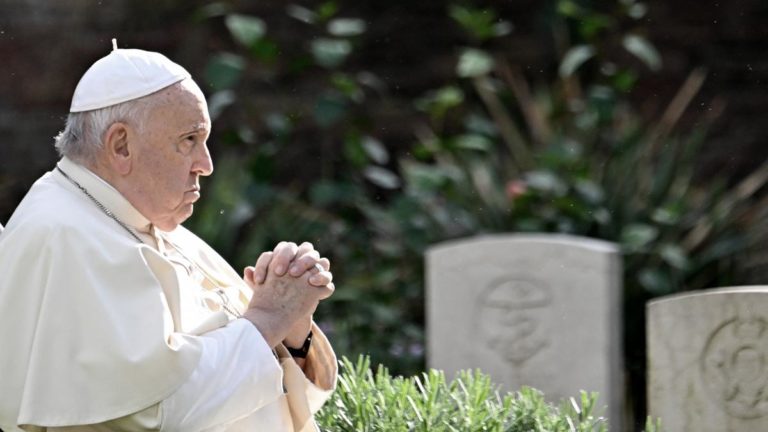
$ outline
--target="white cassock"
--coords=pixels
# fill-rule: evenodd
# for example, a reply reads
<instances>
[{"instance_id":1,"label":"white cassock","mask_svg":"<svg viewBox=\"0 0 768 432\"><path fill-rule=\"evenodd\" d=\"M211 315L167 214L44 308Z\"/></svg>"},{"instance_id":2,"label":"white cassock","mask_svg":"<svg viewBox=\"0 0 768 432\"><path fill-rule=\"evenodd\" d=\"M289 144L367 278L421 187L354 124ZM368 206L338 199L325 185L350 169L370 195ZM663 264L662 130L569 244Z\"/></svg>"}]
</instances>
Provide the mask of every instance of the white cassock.
<instances>
[{"instance_id":1,"label":"white cassock","mask_svg":"<svg viewBox=\"0 0 768 432\"><path fill-rule=\"evenodd\" d=\"M237 273L199 238L181 226L170 233L157 230L111 186L86 169L65 158L57 166L141 237L141 244L56 169L36 181L0 234L0 429L6 431L109 431L113 430L212 431L316 431L312 417L335 388L337 369L334 353L323 333L313 324L313 339L303 372L281 345L274 353L256 328L246 319L235 319L233 315L244 310L251 291Z\"/></svg>"}]
</instances>

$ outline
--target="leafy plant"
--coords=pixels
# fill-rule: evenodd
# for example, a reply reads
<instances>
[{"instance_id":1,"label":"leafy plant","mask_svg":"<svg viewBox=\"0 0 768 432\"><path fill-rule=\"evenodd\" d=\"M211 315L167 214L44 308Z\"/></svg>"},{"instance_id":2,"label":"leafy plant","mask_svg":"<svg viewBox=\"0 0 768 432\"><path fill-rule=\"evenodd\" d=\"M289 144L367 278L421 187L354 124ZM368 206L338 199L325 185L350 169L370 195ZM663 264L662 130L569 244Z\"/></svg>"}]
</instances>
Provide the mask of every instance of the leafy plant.
<instances>
[{"instance_id":1,"label":"leafy plant","mask_svg":"<svg viewBox=\"0 0 768 432\"><path fill-rule=\"evenodd\" d=\"M604 2L559 0L549 3L557 56L545 81L534 82L505 58L500 42L511 27L492 10L464 5L449 6L445 16L466 32L466 46L457 49L454 78L412 100L413 117L421 119L414 144L399 143L399 152L377 139L370 102L386 103L386 92L374 73L349 66L367 29L363 20L342 16L337 3L329 1L313 9L291 4L286 11L295 31L307 31L306 44L284 45L259 18L216 8L236 47L210 58L211 110L228 129L220 141L228 147L208 188L213 191L197 206L193 228L239 266L282 239L310 240L331 259L340 290L318 310L317 319L329 333L339 354L366 353L401 374L423 370L424 348L423 252L432 244L454 238L492 232L564 232L618 242L624 255L624 341L630 386L627 393L642 419L644 385L644 301L663 294L744 282L738 258L768 238L768 203L760 194L768 178L768 164L736 182L715 176L697 177L697 161L706 133L706 116L694 130L681 128L680 120L704 83L706 71L694 69L664 111L655 116L639 114L633 90L642 76L661 66L660 58L641 28L645 5L631 0ZM277 82L300 89L297 95L282 96L277 107L260 105L261 92L272 96ZM304 174L295 172L295 158L317 157ZM298 173L312 178L313 182L292 181ZM310 77L315 86L305 85L302 78Z\"/></svg>"},{"instance_id":2,"label":"leafy plant","mask_svg":"<svg viewBox=\"0 0 768 432\"><path fill-rule=\"evenodd\" d=\"M316 417L322 430L331 432L416 431L432 432L449 431L568 432L603 432L608 430L608 420L599 415L598 394L581 392L580 396L563 401L558 407L546 402L540 391L525 387L514 393L501 394L488 376L479 371L461 371L454 380L448 380L442 371L431 370L410 378L390 375L386 368L379 366L374 374L371 369L369 357L359 356L355 363L346 358L341 359L341 374L336 392ZM648 420L645 432L661 432L660 424Z\"/></svg>"},{"instance_id":3,"label":"leafy plant","mask_svg":"<svg viewBox=\"0 0 768 432\"><path fill-rule=\"evenodd\" d=\"M618 18L569 1L560 1L558 7L576 42L564 54L554 81L532 90L521 72L487 50L478 47L465 50L457 62L457 81L425 95L416 105L428 115L429 121L419 133L421 146L400 162L404 193L420 214L431 215L431 225L439 228L444 238L473 235L479 232L561 232L605 239L620 244L624 256L625 345L632 386L628 396L638 402L637 410L642 412L645 365L644 340L644 303L652 297L683 291L739 283L738 257L766 240L766 219L758 193L768 181L768 164L764 164L734 185L719 177L697 178L697 160L706 130L706 117L694 131L675 131L678 121L704 82L705 71L694 70L658 119L640 117L628 92L636 79L618 78L640 75L632 61L620 66L612 59L611 39L623 41L619 46L644 61L649 69L656 69L655 49L632 28L624 34ZM638 18L640 3L620 1L619 15ZM575 59L579 52L598 66L596 74L581 70L583 62Z\"/></svg>"}]
</instances>

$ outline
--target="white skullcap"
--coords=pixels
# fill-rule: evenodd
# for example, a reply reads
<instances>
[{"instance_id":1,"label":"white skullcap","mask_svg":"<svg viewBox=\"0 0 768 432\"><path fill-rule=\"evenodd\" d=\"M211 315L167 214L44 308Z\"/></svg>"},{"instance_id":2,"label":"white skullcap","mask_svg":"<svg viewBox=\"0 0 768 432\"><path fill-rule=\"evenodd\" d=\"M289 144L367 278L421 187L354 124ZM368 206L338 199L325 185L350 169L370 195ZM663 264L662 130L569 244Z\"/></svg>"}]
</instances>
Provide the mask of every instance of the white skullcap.
<instances>
[{"instance_id":1,"label":"white skullcap","mask_svg":"<svg viewBox=\"0 0 768 432\"><path fill-rule=\"evenodd\" d=\"M190 77L189 73L182 67L161 54L137 49L117 49L115 40L113 40L114 49L110 54L98 60L88 69L80 80L75 90L70 109L71 113L87 111L103 108L145 96L160 90L175 83Z\"/></svg>"}]
</instances>

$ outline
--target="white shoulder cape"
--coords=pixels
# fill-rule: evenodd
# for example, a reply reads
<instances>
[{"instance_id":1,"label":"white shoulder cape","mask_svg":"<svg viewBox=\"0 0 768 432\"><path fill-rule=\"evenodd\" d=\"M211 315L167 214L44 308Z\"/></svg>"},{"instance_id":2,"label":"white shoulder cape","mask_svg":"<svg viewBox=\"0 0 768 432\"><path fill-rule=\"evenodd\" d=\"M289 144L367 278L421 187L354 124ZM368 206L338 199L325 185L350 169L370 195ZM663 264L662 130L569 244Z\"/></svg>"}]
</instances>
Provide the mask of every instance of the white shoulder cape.
<instances>
[{"instance_id":1,"label":"white shoulder cape","mask_svg":"<svg viewBox=\"0 0 768 432\"><path fill-rule=\"evenodd\" d=\"M136 412L166 398L182 384L197 365L201 351L196 339L176 332L159 278L174 278L157 269L168 263L151 247L138 243L62 177L56 173L48 173L35 183L0 236L0 419L0 425L9 422L47 426L60 426L97 423ZM195 238L184 229L177 236ZM197 239L218 261L222 259Z\"/></svg>"}]
</instances>

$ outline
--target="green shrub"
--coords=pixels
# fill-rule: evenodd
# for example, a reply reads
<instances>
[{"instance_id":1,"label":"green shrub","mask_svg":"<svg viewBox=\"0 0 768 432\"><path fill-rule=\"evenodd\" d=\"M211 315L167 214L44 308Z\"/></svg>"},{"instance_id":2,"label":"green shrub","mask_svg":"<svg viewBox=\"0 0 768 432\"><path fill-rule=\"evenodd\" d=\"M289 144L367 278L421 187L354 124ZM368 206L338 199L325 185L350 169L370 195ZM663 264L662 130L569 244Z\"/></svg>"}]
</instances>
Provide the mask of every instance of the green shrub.
<instances>
[{"instance_id":1,"label":"green shrub","mask_svg":"<svg viewBox=\"0 0 768 432\"><path fill-rule=\"evenodd\" d=\"M517 392L501 395L488 376L479 371L461 371L454 380L448 380L443 372L434 369L410 378L391 376L386 368L380 365L374 374L371 370L369 357L360 356L355 364L345 357L341 362L341 374L336 392L316 417L322 430L330 432L366 432L371 431L404 432L408 431L439 432L503 431L512 432L602 432L608 430L608 420L600 416L597 394L582 392L578 398L571 398L557 407L545 401L542 393L532 388L524 387ZM657 424L648 421L645 432L660 431Z\"/></svg>"},{"instance_id":2,"label":"green shrub","mask_svg":"<svg viewBox=\"0 0 768 432\"><path fill-rule=\"evenodd\" d=\"M222 18L233 37L231 52L210 58L211 111L226 127L217 142L235 156L222 158L190 225L233 263L241 266L282 239L308 240L331 259L340 290L319 308L316 318L331 336L339 354L366 353L397 373L412 374L424 368L424 251L434 243L459 237L498 232L562 232L614 241L621 246L624 260L624 343L628 382L627 399L642 420L645 399L644 302L653 297L682 291L749 282L742 267L744 253L768 241L768 201L762 198L768 178L768 162L738 182L714 176L697 177L709 116L718 110L703 110L694 130L681 128L679 122L690 105L696 107L706 72L695 69L662 113L641 112L641 102L632 91L640 80L662 65L643 28L644 5L632 0L602 2L555 0L542 3L556 44L552 67L534 75L504 59L504 40L511 28L490 9L465 4L446 7L446 20L466 30L466 48L458 45L454 76L405 105L387 100L386 91L376 86L375 71L355 70L357 51L364 49L366 26L330 1L315 9L288 8L296 30L307 30L307 44L286 45L259 19L229 12ZM407 111L418 126L401 134L418 137L413 144L381 142L374 126L387 115L370 107L387 105ZM298 182L295 161L311 157L312 181ZM264 98L277 93L283 104L265 107ZM289 81L298 94L277 85Z\"/></svg>"}]
</instances>

